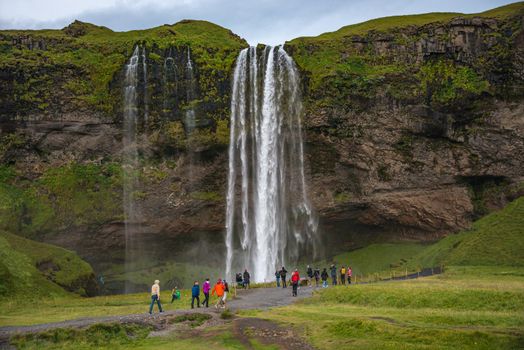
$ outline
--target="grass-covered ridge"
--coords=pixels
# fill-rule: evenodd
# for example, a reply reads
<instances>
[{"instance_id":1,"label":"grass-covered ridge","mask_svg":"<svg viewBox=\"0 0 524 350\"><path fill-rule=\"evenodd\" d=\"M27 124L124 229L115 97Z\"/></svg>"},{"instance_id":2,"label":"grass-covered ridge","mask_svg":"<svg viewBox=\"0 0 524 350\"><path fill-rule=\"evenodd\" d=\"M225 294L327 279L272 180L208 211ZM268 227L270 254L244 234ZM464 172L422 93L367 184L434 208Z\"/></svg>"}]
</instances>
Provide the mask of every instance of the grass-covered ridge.
<instances>
[{"instance_id":1,"label":"grass-covered ridge","mask_svg":"<svg viewBox=\"0 0 524 350\"><path fill-rule=\"evenodd\" d=\"M96 294L97 288L94 273L90 265L78 257L75 253L59 247L30 240L0 230L0 299L4 298L13 299L19 301L25 298L33 300L44 297L66 297L70 294L65 291L74 292L81 295Z\"/></svg>"},{"instance_id":2,"label":"grass-covered ridge","mask_svg":"<svg viewBox=\"0 0 524 350\"><path fill-rule=\"evenodd\" d=\"M149 60L154 61L160 57L157 53L172 47L190 47L193 58L204 74L213 77L219 72L229 72L239 50L248 45L245 41L226 29L206 21L184 20L172 25L165 25L145 30L137 30L125 32L115 32L107 28L77 21L62 30L8 30L0 31L0 70L15 71L23 78L12 82L10 94L12 99L13 114L17 108L28 104L38 110L45 112L57 99L52 88L62 90L66 96L73 99L78 107L96 107L100 112L112 113L117 97L110 91L110 85L117 74L123 67L137 44L143 45L149 51ZM56 71L64 73L65 80L57 76ZM203 80L202 84L209 83Z\"/></svg>"},{"instance_id":3,"label":"grass-covered ridge","mask_svg":"<svg viewBox=\"0 0 524 350\"><path fill-rule=\"evenodd\" d=\"M524 266L524 197L520 197L501 210L490 214L474 222L471 229L457 234L449 235L435 244L428 247L407 261L407 266L431 267L443 265L488 266Z\"/></svg>"},{"instance_id":4,"label":"grass-covered ridge","mask_svg":"<svg viewBox=\"0 0 524 350\"><path fill-rule=\"evenodd\" d=\"M346 108L361 108L362 100L384 95L402 101L421 101L438 106L448 106L469 98L477 98L483 94L505 95L500 86L492 86L492 75L509 74L512 69L511 56L513 42L521 28L520 23L524 9L524 3L520 2L476 14L440 13L385 17L343 27L336 31L322 34L315 37L302 37L286 42L286 46L299 66L308 76L310 93L314 98L314 105L325 107L341 105ZM425 41L444 47L458 45L452 40L453 35L449 25L452 19L471 20L475 18L490 19L498 23L478 31L488 47L481 55L478 47L469 61L455 59L456 53L432 57L422 57L420 50L426 46ZM439 35L433 29L440 26ZM493 81L502 86L501 81ZM433 90L439 93L433 96Z\"/></svg>"}]
</instances>

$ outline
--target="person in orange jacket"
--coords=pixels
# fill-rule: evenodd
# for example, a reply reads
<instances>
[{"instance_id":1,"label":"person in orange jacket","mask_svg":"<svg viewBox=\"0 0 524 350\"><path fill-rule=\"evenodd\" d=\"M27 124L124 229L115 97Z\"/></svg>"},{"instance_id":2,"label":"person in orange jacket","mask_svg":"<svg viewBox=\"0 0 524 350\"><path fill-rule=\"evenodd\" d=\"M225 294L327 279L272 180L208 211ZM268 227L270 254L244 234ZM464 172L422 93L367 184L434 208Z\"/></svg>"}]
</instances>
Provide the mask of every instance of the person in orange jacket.
<instances>
[{"instance_id":1,"label":"person in orange jacket","mask_svg":"<svg viewBox=\"0 0 524 350\"><path fill-rule=\"evenodd\" d=\"M211 293L212 296L216 294L218 298L218 299L215 305L215 308L222 307L224 302L223 299L225 289L225 285L223 284L221 279L218 279L217 283L213 286Z\"/></svg>"},{"instance_id":2,"label":"person in orange jacket","mask_svg":"<svg viewBox=\"0 0 524 350\"><path fill-rule=\"evenodd\" d=\"M298 286L300 279L299 273L297 269L295 269L291 277L292 287L292 294L295 298L297 296Z\"/></svg>"}]
</instances>

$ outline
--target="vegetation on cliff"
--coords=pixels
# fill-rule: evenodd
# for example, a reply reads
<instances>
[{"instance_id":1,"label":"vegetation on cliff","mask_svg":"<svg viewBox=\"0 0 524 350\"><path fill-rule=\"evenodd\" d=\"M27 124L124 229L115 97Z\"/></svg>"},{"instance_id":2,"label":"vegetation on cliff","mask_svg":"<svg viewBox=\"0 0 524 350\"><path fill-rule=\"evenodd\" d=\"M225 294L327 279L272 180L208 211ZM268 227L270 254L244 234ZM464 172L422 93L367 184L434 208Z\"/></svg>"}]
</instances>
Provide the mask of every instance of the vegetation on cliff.
<instances>
[{"instance_id":1,"label":"vegetation on cliff","mask_svg":"<svg viewBox=\"0 0 524 350\"><path fill-rule=\"evenodd\" d=\"M358 110L364 108L366 100L384 96L407 103L420 101L440 107L452 107L485 93L490 95L503 96L522 93L514 84L507 86L515 68L511 62L512 44L520 34L524 3L515 3L478 14L440 13L386 17L344 27L334 32L322 34L316 37L301 37L285 43L299 67L308 75L311 103L319 107L336 106ZM476 47L477 53L469 52L469 45L479 39L484 40L483 45ZM478 34L470 30L476 27ZM523 85L520 79L518 85Z\"/></svg>"},{"instance_id":2,"label":"vegetation on cliff","mask_svg":"<svg viewBox=\"0 0 524 350\"><path fill-rule=\"evenodd\" d=\"M72 163L65 166L47 169L40 177L33 179L27 179L17 173L14 167L8 166L0 166L0 229L28 236L50 232L56 232L74 226L104 223L109 220L121 218L122 214L121 194L122 190L122 170L119 164L113 163L106 163L102 165Z\"/></svg>"},{"instance_id":3,"label":"vegetation on cliff","mask_svg":"<svg viewBox=\"0 0 524 350\"><path fill-rule=\"evenodd\" d=\"M60 108L64 108L73 111L79 108L95 108L105 114L119 112L114 108L119 106L122 92L111 88L136 45L141 45L147 48L150 64L157 68L163 66L164 62L160 58L171 48L185 48L190 47L193 58L200 70L200 84L203 100L218 99L218 87L228 80L230 71L239 50L248 45L245 41L226 29L205 21L185 20L172 25L165 25L150 29L125 32L114 32L107 28L77 21L62 30L8 30L0 31L0 70L6 73L0 82L3 91L8 92L1 99L4 117L23 117L29 114L47 114ZM63 100L67 100L67 106L61 106Z\"/></svg>"}]
</instances>

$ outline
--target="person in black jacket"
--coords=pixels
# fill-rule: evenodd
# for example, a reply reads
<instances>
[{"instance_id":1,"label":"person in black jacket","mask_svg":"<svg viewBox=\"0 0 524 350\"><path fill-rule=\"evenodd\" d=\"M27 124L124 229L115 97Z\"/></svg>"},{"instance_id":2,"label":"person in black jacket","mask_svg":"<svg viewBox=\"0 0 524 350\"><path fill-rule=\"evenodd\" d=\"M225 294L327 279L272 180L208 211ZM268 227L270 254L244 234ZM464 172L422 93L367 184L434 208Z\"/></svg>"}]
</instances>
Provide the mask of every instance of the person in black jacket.
<instances>
[{"instance_id":1,"label":"person in black jacket","mask_svg":"<svg viewBox=\"0 0 524 350\"><path fill-rule=\"evenodd\" d=\"M243 285L244 289L249 289L250 281L250 275L246 268L243 274Z\"/></svg>"},{"instance_id":2,"label":"person in black jacket","mask_svg":"<svg viewBox=\"0 0 524 350\"><path fill-rule=\"evenodd\" d=\"M328 277L328 273L326 269L327 268L324 268L321 274L322 284L323 284L323 288L327 288L328 286L328 282L327 282L329 275Z\"/></svg>"},{"instance_id":3,"label":"person in black jacket","mask_svg":"<svg viewBox=\"0 0 524 350\"><path fill-rule=\"evenodd\" d=\"M331 271L332 285L337 285L337 270L336 265L332 264L330 270Z\"/></svg>"},{"instance_id":4,"label":"person in black jacket","mask_svg":"<svg viewBox=\"0 0 524 350\"><path fill-rule=\"evenodd\" d=\"M281 271L280 269L280 274L282 282L282 286L283 288L287 288L286 276L287 272L287 271L283 265Z\"/></svg>"},{"instance_id":5,"label":"person in black jacket","mask_svg":"<svg viewBox=\"0 0 524 350\"><path fill-rule=\"evenodd\" d=\"M317 287L319 286L320 272L321 271L317 268L315 268L313 275L314 273L314 275L316 286Z\"/></svg>"}]
</instances>

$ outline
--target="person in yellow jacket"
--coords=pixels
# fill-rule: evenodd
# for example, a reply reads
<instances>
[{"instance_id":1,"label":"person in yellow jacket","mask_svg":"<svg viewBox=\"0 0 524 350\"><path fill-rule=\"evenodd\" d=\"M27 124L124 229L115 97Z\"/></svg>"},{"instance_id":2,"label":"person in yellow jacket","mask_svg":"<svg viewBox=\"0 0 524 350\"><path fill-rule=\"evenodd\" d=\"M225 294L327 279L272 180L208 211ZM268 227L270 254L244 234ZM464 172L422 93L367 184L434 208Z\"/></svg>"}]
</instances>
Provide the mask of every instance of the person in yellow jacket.
<instances>
[{"instance_id":1,"label":"person in yellow jacket","mask_svg":"<svg viewBox=\"0 0 524 350\"><path fill-rule=\"evenodd\" d=\"M341 284L344 285L345 285L346 271L346 269L343 265L340 270L340 274Z\"/></svg>"},{"instance_id":2,"label":"person in yellow jacket","mask_svg":"<svg viewBox=\"0 0 524 350\"><path fill-rule=\"evenodd\" d=\"M155 281L151 288L151 302L149 310L149 314L152 314L155 301L157 303L159 310L160 313L163 312L162 307L160 301L160 288L159 284L160 282L159 280L155 280Z\"/></svg>"}]
</instances>

